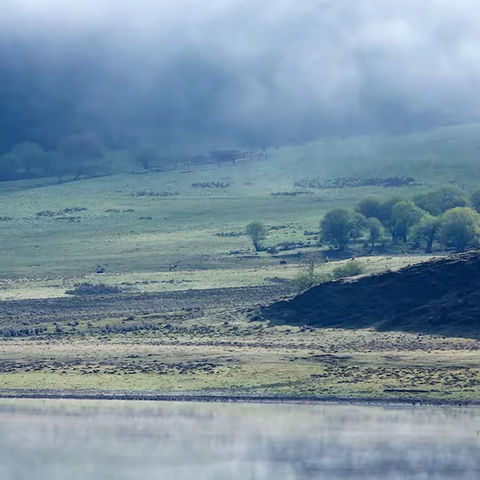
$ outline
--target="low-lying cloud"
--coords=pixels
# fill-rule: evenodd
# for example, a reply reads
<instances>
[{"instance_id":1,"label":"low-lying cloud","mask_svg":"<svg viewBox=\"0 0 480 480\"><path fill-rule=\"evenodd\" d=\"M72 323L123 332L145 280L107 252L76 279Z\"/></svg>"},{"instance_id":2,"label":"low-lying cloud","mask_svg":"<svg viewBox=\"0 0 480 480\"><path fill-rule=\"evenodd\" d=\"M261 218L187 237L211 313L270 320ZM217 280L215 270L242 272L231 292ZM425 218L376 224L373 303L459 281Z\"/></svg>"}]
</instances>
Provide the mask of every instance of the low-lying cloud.
<instances>
[{"instance_id":1,"label":"low-lying cloud","mask_svg":"<svg viewBox=\"0 0 480 480\"><path fill-rule=\"evenodd\" d=\"M17 126L9 135L44 136L47 142L81 128L99 130L103 133L146 130L180 130L232 138L240 142L263 144L290 142L323 135L385 130L408 130L441 124L474 121L479 117L480 55L480 12L473 0L419 2L412 0L304 0L210 0L206 2L190 0L85 0L3 0L0 15L0 67L10 75L17 75L26 90L35 89L38 103L31 112L15 113ZM52 115L52 131L47 135L35 123ZM0 98L13 85L0 77Z\"/></svg>"}]
</instances>

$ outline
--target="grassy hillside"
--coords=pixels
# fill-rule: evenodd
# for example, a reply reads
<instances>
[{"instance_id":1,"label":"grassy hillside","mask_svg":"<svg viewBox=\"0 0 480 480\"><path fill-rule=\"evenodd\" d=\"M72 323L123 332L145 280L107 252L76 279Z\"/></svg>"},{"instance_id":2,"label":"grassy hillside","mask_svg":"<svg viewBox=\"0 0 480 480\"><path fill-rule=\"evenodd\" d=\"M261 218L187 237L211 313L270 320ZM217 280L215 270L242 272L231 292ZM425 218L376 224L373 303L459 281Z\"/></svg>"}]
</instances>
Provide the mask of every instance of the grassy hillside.
<instances>
[{"instance_id":1,"label":"grassy hillside","mask_svg":"<svg viewBox=\"0 0 480 480\"><path fill-rule=\"evenodd\" d=\"M326 211L335 206L349 206L368 193L411 195L446 182L454 182L474 189L480 177L480 165L476 160L480 135L480 125L471 125L395 137L361 137L346 139L328 139L307 145L270 149L268 161L239 163L235 166L211 167L189 172L152 173L139 175L125 174L61 184L49 179L6 183L0 184L0 247L3 253L1 275L5 277L56 274L89 274L99 264L107 265L107 272L166 270L170 264L181 262L181 269L233 268L239 265L252 266L250 259L244 262L244 256L253 253L245 236L220 237L215 234L232 232L241 233L249 220L258 219L279 230L272 230L267 241L269 245L285 241L314 241L303 232L317 230L319 220ZM271 194L306 190L293 187L294 181L323 177L348 176L354 174L379 177L395 175L411 175L422 185L408 188L387 188L375 187L311 190L309 195L287 196ZM219 182L230 186L223 188L195 188L191 185L199 182ZM270 260L262 257L258 261L260 265L272 264Z\"/></svg>"}]
</instances>

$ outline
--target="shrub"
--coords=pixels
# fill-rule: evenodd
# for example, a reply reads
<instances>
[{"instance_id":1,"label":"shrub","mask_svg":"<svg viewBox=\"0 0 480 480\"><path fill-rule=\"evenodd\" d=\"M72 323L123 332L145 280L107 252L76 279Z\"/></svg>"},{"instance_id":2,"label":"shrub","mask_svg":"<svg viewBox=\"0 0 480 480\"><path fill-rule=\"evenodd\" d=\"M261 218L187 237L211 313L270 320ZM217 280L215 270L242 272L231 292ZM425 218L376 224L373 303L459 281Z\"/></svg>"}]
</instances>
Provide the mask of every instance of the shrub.
<instances>
[{"instance_id":1,"label":"shrub","mask_svg":"<svg viewBox=\"0 0 480 480\"><path fill-rule=\"evenodd\" d=\"M365 273L366 269L364 265L359 261L355 260L351 260L338 267L333 270L332 275L334 279L339 280L339 279L351 277Z\"/></svg>"},{"instance_id":2,"label":"shrub","mask_svg":"<svg viewBox=\"0 0 480 480\"><path fill-rule=\"evenodd\" d=\"M294 280L294 284L296 288L300 291L304 291L314 287L331 280L331 277L327 274L319 272L316 272L316 264L314 260L310 260L306 265L297 275Z\"/></svg>"}]
</instances>

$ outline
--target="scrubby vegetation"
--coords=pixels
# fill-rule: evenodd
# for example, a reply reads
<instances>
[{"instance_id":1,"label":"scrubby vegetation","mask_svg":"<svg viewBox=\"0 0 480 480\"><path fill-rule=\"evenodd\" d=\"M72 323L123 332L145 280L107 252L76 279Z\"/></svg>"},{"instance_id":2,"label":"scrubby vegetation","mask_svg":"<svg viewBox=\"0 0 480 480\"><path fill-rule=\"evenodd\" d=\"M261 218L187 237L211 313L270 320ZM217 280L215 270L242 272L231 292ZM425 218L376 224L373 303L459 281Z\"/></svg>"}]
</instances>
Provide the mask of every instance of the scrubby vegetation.
<instances>
[{"instance_id":1,"label":"scrubby vegetation","mask_svg":"<svg viewBox=\"0 0 480 480\"><path fill-rule=\"evenodd\" d=\"M303 188L320 189L352 188L367 187L380 187L389 188L409 186L414 186L416 183L414 179L410 177L377 178L363 178L359 176L349 176L351 177L330 178L322 179L318 178L314 179L305 179L295 182L294 186Z\"/></svg>"},{"instance_id":2,"label":"scrubby vegetation","mask_svg":"<svg viewBox=\"0 0 480 480\"><path fill-rule=\"evenodd\" d=\"M331 279L330 275L324 272L319 271L319 266L317 263L315 258L311 258L296 276L294 279L295 288L299 291L304 291L321 284Z\"/></svg>"},{"instance_id":3,"label":"scrubby vegetation","mask_svg":"<svg viewBox=\"0 0 480 480\"><path fill-rule=\"evenodd\" d=\"M332 273L332 277L336 280L352 277L365 273L366 269L362 262L356 260L352 260L345 263L345 264L334 269Z\"/></svg>"}]
</instances>

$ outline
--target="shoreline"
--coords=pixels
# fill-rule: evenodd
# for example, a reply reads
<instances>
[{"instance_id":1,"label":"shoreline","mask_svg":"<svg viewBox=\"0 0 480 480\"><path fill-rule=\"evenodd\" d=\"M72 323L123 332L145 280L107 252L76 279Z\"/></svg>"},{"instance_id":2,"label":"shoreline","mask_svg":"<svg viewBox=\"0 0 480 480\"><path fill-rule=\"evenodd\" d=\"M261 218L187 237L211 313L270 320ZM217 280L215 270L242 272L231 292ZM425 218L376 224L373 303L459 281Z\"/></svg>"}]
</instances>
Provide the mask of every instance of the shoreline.
<instances>
[{"instance_id":1,"label":"shoreline","mask_svg":"<svg viewBox=\"0 0 480 480\"><path fill-rule=\"evenodd\" d=\"M83 391L79 392L59 391L0 391L0 400L74 400L97 401L126 401L196 403L229 403L262 404L321 405L369 406L386 407L427 407L480 408L480 401L472 400L444 400L405 398L394 398L390 399L370 397L364 398L336 397L266 396L232 395L184 394L158 394L154 393L146 394L138 394L126 392L89 392Z\"/></svg>"}]
</instances>

